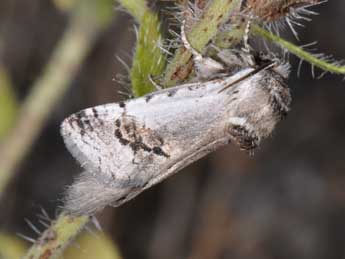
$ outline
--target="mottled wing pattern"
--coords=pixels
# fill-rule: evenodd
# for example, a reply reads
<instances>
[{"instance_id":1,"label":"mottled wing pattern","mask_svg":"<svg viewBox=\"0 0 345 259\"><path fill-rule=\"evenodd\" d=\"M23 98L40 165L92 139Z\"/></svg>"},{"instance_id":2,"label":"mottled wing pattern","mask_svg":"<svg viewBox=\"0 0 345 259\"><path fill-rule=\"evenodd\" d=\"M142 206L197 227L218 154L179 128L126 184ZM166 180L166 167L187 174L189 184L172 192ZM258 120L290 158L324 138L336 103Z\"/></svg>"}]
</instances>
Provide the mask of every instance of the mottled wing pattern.
<instances>
[{"instance_id":1,"label":"mottled wing pattern","mask_svg":"<svg viewBox=\"0 0 345 259\"><path fill-rule=\"evenodd\" d=\"M187 84L161 91L139 98L124 102L108 104L86 109L70 116L63 122L61 129L66 145L75 158L79 161L86 171L68 190L65 209L76 214L91 214L110 204L118 206L184 167L230 141L237 143L241 148L250 151L257 147L261 139L267 137L272 131L277 123L288 110L290 99L289 91L280 81L280 76L267 71L262 71L249 77L245 76L254 69L244 69L234 75L201 83Z\"/></svg>"},{"instance_id":2,"label":"mottled wing pattern","mask_svg":"<svg viewBox=\"0 0 345 259\"><path fill-rule=\"evenodd\" d=\"M61 126L61 133L68 149L84 169L96 175L102 172L109 172L108 164L104 162L111 158L112 152L115 156L116 149L109 153L109 147L113 144L114 140L113 135L109 134L109 131L114 132L115 124L115 120L121 116L122 108L117 104L110 105L107 105L86 109L72 115L66 119L64 121ZM109 179L112 175L107 175Z\"/></svg>"},{"instance_id":3,"label":"mottled wing pattern","mask_svg":"<svg viewBox=\"0 0 345 259\"><path fill-rule=\"evenodd\" d=\"M153 154L167 158L169 156L162 148L163 139L150 129L145 127L145 124L134 116L126 115L124 109L121 104L112 103L84 110L73 115L66 119L62 125L61 129L66 145L70 151L86 170L107 183L114 185L123 185L123 181L133 178L133 171L136 163L143 163L145 156Z\"/></svg>"}]
</instances>

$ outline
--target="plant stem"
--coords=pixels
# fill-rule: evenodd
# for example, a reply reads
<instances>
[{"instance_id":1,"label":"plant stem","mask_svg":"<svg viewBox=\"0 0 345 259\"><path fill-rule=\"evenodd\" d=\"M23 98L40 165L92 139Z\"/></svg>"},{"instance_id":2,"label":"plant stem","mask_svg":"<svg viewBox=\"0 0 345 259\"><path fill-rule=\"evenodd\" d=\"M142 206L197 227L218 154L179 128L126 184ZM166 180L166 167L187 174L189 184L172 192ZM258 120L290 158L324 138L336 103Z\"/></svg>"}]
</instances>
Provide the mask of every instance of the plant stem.
<instances>
[{"instance_id":1,"label":"plant stem","mask_svg":"<svg viewBox=\"0 0 345 259\"><path fill-rule=\"evenodd\" d=\"M69 215L61 214L60 215L56 222L52 222L52 226L46 230L36 242L30 249L23 259L40 259L57 258L62 255L63 252L68 245L74 238L84 227L88 223L90 218L87 216L83 216L73 217Z\"/></svg>"},{"instance_id":2,"label":"plant stem","mask_svg":"<svg viewBox=\"0 0 345 259\"><path fill-rule=\"evenodd\" d=\"M141 22L137 41L130 74L131 81L132 91L135 97L138 97L154 91L155 89L151 82L148 79L150 75L154 76L161 75L164 71L166 60L163 51L158 47L162 40L162 37L160 31L160 23L157 15L150 11L146 11L141 21Z\"/></svg>"},{"instance_id":3,"label":"plant stem","mask_svg":"<svg viewBox=\"0 0 345 259\"><path fill-rule=\"evenodd\" d=\"M155 90L153 84L147 79L151 76L161 75L163 72L165 67L166 61L165 55L159 47L162 41L160 26L159 16L147 7L145 0L118 0L121 5L126 8L129 13L138 21L140 27L138 32L134 56L130 73L131 85L133 95L136 97L142 96Z\"/></svg>"},{"instance_id":4,"label":"plant stem","mask_svg":"<svg viewBox=\"0 0 345 259\"><path fill-rule=\"evenodd\" d=\"M215 0L210 2L199 21L190 28L190 30L187 34L189 40L191 44L195 49L199 51L203 50L206 45L217 35L219 27L225 23L229 18L233 11L237 10L241 1L237 0L228 1L220 0ZM187 52L182 46L176 52L174 57L171 62L168 66L166 70L164 79L162 84L166 86L171 86L176 85L180 81L184 80L189 74L185 71L189 69L187 65L191 57L191 53Z\"/></svg>"},{"instance_id":5,"label":"plant stem","mask_svg":"<svg viewBox=\"0 0 345 259\"><path fill-rule=\"evenodd\" d=\"M291 43L268 31L256 25L252 27L252 33L253 33L262 37L282 47L282 48L287 50L301 59L306 61L312 65L321 69L328 72L339 74L345 74L345 66L339 66L334 63L328 63L328 62L317 57L310 53L309 53L302 48Z\"/></svg>"},{"instance_id":6,"label":"plant stem","mask_svg":"<svg viewBox=\"0 0 345 259\"><path fill-rule=\"evenodd\" d=\"M2 154L0 157L1 171L0 180L0 190L3 190L12 175L15 168L29 149L40 131L50 112L62 96L69 86L71 81L78 71L94 43L99 33L108 25L111 20L112 15L111 6L111 1L107 0L102 1L86 0L81 0L73 11L70 24L68 28L53 54L53 55L42 76L35 84L30 94L24 103L19 118L17 125L11 135L2 148ZM48 228L31 248L28 253L24 258L32 259L45 258L57 258L82 229L89 220L88 216L73 217L62 213L54 223Z\"/></svg>"},{"instance_id":7,"label":"plant stem","mask_svg":"<svg viewBox=\"0 0 345 259\"><path fill-rule=\"evenodd\" d=\"M7 138L5 139L0 148L0 198L3 193L5 188L9 183L17 168L30 149L33 143L39 134L49 115L68 88L72 80L81 66L90 49L93 45L98 34L105 26L108 23L104 17L104 12L98 13L99 17L95 15L95 4L90 0L82 0L78 7L74 11L70 25L55 50L41 77L36 82L21 107L14 127Z\"/></svg>"}]
</instances>

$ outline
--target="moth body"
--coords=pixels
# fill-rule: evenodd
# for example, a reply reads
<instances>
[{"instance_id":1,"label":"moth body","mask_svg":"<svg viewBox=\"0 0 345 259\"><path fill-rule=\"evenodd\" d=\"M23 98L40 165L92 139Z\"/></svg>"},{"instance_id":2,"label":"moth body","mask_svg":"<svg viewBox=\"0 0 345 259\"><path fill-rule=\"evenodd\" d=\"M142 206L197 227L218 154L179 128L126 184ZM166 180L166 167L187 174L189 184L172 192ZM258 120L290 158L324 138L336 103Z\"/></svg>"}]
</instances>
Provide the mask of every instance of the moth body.
<instances>
[{"instance_id":1,"label":"moth body","mask_svg":"<svg viewBox=\"0 0 345 259\"><path fill-rule=\"evenodd\" d=\"M238 82L237 81L253 71L253 68L244 68L235 74L208 81L186 84L155 92L146 96L118 103L112 103L86 109L70 116L62 123L61 132L68 149L85 170L79 179L68 189L65 210L75 214L92 214L107 205L118 206L137 195L141 192L223 145L233 142L237 144L243 149L250 151L256 148L262 139L270 135L275 126L289 110L290 98L289 89L285 86L283 77L273 70L263 70Z\"/></svg>"}]
</instances>

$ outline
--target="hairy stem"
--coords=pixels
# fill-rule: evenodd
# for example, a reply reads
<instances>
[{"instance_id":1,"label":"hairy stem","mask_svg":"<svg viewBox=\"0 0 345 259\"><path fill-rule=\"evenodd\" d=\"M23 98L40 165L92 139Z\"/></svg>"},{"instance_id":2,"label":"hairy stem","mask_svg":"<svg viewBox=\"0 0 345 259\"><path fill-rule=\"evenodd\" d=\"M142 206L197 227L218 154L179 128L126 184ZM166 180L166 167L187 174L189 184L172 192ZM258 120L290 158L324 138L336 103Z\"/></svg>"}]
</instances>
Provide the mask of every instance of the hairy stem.
<instances>
[{"instance_id":1,"label":"hairy stem","mask_svg":"<svg viewBox=\"0 0 345 259\"><path fill-rule=\"evenodd\" d=\"M96 40L98 33L102 31L109 23L112 17L111 6L111 2L107 0L102 1L86 0L80 0L77 7L73 11L70 24L63 37L56 48L50 61L42 75L32 89L30 94L24 103L16 126L11 135L2 148L0 159L1 168L0 181L0 189L2 190L12 175L16 165L21 161L40 131L50 112L62 96L69 86L71 81L81 66L86 56ZM31 248L25 258L35 259L36 258L55 258L60 255L65 248L70 243L89 220L89 216L73 217L61 213L59 217L42 235Z\"/></svg>"},{"instance_id":2,"label":"hairy stem","mask_svg":"<svg viewBox=\"0 0 345 259\"><path fill-rule=\"evenodd\" d=\"M225 0L214 0L207 6L203 14L198 22L191 27L189 32L187 32L187 36L192 46L198 51L202 51L209 42L217 35L219 27L223 25L227 21L234 10L238 10L239 4L242 2L238 0L223 1ZM185 79L188 74L187 70L189 69L187 65L191 57L191 53L188 52L182 47L177 50L175 55L171 62L168 66L165 72L165 76L162 84L166 86L172 86Z\"/></svg>"},{"instance_id":3,"label":"hairy stem","mask_svg":"<svg viewBox=\"0 0 345 259\"><path fill-rule=\"evenodd\" d=\"M258 26L253 26L252 30L252 34L253 33L266 39L274 43L287 50L301 59L306 61L312 65L321 69L325 71L337 74L345 74L345 66L339 66L334 63L328 63L328 62L317 57L310 53L309 53L302 48L293 44L266 30Z\"/></svg>"},{"instance_id":4,"label":"hairy stem","mask_svg":"<svg viewBox=\"0 0 345 259\"><path fill-rule=\"evenodd\" d=\"M51 227L47 229L30 249L23 259L37 259L46 258L44 259L53 258L57 258L62 255L63 252L68 245L74 238L84 227L88 223L90 218L87 216L83 216L73 217L69 215L61 214L60 215L56 222L53 222Z\"/></svg>"},{"instance_id":5,"label":"hairy stem","mask_svg":"<svg viewBox=\"0 0 345 259\"><path fill-rule=\"evenodd\" d=\"M21 107L16 123L9 136L5 139L0 148L0 197L15 171L31 147L49 116L51 112L68 88L72 80L78 71L90 49L95 41L97 35L104 27L108 23L104 16L105 12L102 8L98 8L99 12L97 17L95 10L95 4L90 0L80 2L79 7L75 9L70 25L55 50L41 77L39 77Z\"/></svg>"},{"instance_id":6,"label":"hairy stem","mask_svg":"<svg viewBox=\"0 0 345 259\"><path fill-rule=\"evenodd\" d=\"M135 52L132 63L130 74L132 92L135 97L142 96L155 90L154 86L152 84L148 79L151 75L153 76L162 74L166 65L164 53L162 51L159 47L162 41L162 37L160 27L160 22L157 14L148 8L144 0L139 1L137 0L118 0L121 5L126 8L129 13L139 22L139 29L136 43Z\"/></svg>"},{"instance_id":7,"label":"hairy stem","mask_svg":"<svg viewBox=\"0 0 345 259\"><path fill-rule=\"evenodd\" d=\"M151 75L153 76L160 75L163 73L165 66L165 61L166 59L162 51L159 47L159 44L161 44L162 38L160 31L160 23L157 15L152 12L148 10L144 14L141 21L140 27L131 69L130 75L133 94L137 97L142 96L155 90L154 86L152 84L148 79Z\"/></svg>"}]
</instances>

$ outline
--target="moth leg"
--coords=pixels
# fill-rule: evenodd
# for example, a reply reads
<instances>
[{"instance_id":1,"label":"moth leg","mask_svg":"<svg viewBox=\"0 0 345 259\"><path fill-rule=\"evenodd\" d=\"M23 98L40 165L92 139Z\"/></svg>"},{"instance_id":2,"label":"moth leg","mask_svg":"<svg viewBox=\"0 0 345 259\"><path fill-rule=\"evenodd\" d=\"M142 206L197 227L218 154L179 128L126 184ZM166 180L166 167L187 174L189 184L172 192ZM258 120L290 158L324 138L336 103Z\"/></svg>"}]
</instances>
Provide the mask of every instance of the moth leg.
<instances>
[{"instance_id":1,"label":"moth leg","mask_svg":"<svg viewBox=\"0 0 345 259\"><path fill-rule=\"evenodd\" d=\"M148 75L148 78L152 85L154 86L157 91L159 91L163 89L164 88L155 81L154 80L151 75Z\"/></svg>"},{"instance_id":2,"label":"moth leg","mask_svg":"<svg viewBox=\"0 0 345 259\"><path fill-rule=\"evenodd\" d=\"M260 141L260 140L256 133L255 132L254 128L251 124L247 122L245 118L238 117L236 118L231 118L229 121L228 130L231 137L231 140L235 142L238 146L239 145L242 150L247 150L245 151L251 152L257 147Z\"/></svg>"},{"instance_id":3,"label":"moth leg","mask_svg":"<svg viewBox=\"0 0 345 259\"><path fill-rule=\"evenodd\" d=\"M211 77L224 71L225 70L224 66L220 63L211 58L205 57L203 57L201 53L200 53L192 47L187 38L185 31L185 21L182 22L181 31L181 39L183 43L184 47L192 53L194 62L195 68L196 73L199 78L207 79Z\"/></svg>"}]
</instances>

